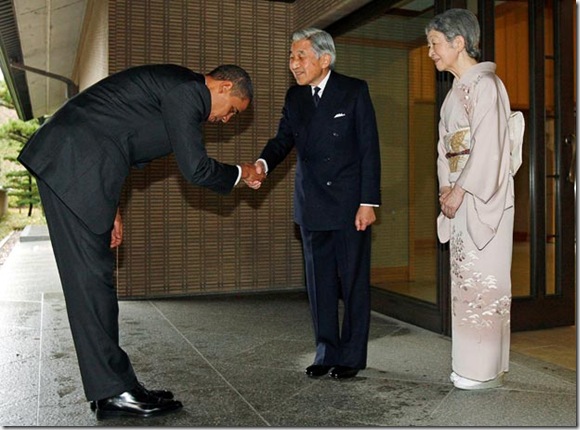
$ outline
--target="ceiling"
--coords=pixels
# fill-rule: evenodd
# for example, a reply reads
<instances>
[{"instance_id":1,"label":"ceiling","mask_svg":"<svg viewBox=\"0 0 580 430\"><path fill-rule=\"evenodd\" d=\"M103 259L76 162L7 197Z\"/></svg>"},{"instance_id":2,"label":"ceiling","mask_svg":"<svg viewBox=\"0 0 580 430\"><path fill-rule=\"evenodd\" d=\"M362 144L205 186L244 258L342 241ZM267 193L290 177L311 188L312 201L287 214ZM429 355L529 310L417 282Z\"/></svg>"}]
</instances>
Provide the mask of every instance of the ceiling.
<instances>
[{"instance_id":1,"label":"ceiling","mask_svg":"<svg viewBox=\"0 0 580 430\"><path fill-rule=\"evenodd\" d=\"M66 99L75 88L65 82L71 79L74 68L84 16L88 0L0 0L0 33L2 48L0 66L17 106L19 117L25 120L43 116L54 112Z\"/></svg>"},{"instance_id":2,"label":"ceiling","mask_svg":"<svg viewBox=\"0 0 580 430\"><path fill-rule=\"evenodd\" d=\"M0 0L0 68L14 100L19 117L26 120L52 114L76 89L72 79L80 40L84 17L89 2L102 0ZM419 13L432 4L432 0L407 0L396 3L395 8L404 13ZM294 3L296 0L267 0L274 2Z\"/></svg>"}]
</instances>

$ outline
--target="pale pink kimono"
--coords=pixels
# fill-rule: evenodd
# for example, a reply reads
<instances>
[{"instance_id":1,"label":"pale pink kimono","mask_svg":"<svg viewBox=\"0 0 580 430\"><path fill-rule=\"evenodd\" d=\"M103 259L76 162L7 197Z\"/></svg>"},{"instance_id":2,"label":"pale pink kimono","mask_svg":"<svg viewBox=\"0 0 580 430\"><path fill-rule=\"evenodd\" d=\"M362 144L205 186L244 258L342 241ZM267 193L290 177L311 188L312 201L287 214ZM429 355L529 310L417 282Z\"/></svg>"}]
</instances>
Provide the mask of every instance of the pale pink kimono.
<instances>
[{"instance_id":1,"label":"pale pink kimono","mask_svg":"<svg viewBox=\"0 0 580 430\"><path fill-rule=\"evenodd\" d=\"M440 213L437 223L438 238L443 243L450 241L452 316L452 369L459 376L478 381L488 381L509 370L511 283L512 240L514 216L514 193L513 178L510 172L510 144L507 126L510 113L510 103L505 87L495 73L496 65L490 61L473 65L460 79L456 79L442 106L439 134L437 170L440 187L458 185L467 191L454 219L449 219Z\"/></svg>"}]
</instances>

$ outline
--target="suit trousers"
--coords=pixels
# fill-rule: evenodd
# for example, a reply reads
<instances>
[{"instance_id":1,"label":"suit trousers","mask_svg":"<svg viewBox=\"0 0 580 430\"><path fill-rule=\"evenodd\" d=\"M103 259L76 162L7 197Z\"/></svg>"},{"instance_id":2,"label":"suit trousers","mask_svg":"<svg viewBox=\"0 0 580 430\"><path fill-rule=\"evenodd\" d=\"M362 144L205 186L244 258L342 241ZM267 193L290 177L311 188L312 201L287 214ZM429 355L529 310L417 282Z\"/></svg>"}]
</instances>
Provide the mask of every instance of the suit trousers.
<instances>
[{"instance_id":1,"label":"suit trousers","mask_svg":"<svg viewBox=\"0 0 580 430\"><path fill-rule=\"evenodd\" d=\"M334 366L339 365L362 369L366 367L370 317L370 276L371 230L369 226L365 231L355 231L354 222L352 227L341 230L323 231L310 231L301 227L304 253L307 287L316 343L316 353L314 364ZM339 301L342 297L344 312L341 331L339 327Z\"/></svg>"},{"instance_id":2,"label":"suit trousers","mask_svg":"<svg viewBox=\"0 0 580 430\"><path fill-rule=\"evenodd\" d=\"M134 388L138 382L127 354L119 347L118 304L116 291L113 281L115 263L114 252L110 249L111 231L104 234L95 234L82 222L42 180L38 179L38 186L47 221L51 241L65 298L69 322L75 347L85 394L88 400L97 400L116 395Z\"/></svg>"}]
</instances>

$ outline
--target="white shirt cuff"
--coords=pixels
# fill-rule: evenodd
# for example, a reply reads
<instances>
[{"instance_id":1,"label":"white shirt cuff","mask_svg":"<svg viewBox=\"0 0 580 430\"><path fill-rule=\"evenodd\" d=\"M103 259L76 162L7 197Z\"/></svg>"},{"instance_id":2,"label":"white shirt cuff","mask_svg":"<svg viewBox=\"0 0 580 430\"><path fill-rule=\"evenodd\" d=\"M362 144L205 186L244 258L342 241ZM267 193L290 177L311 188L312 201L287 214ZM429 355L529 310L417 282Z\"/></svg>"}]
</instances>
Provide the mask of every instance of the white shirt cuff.
<instances>
[{"instance_id":1,"label":"white shirt cuff","mask_svg":"<svg viewBox=\"0 0 580 430\"><path fill-rule=\"evenodd\" d=\"M237 179L234 185L234 188L238 184L242 176L242 169L240 165L237 165L238 171L239 171Z\"/></svg>"},{"instance_id":2,"label":"white shirt cuff","mask_svg":"<svg viewBox=\"0 0 580 430\"><path fill-rule=\"evenodd\" d=\"M267 162L263 158L259 158L259 159L255 161L261 161L263 163L265 168L265 172L263 173L267 174L268 172L268 166Z\"/></svg>"}]
</instances>

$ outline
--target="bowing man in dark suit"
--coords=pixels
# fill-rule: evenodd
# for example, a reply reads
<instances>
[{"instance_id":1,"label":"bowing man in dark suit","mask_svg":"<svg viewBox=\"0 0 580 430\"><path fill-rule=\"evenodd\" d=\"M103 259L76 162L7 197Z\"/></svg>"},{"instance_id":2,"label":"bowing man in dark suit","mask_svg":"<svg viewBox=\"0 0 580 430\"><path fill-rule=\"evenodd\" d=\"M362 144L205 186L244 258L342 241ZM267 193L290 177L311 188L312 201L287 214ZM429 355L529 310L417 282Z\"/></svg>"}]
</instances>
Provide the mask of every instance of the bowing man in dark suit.
<instances>
[{"instance_id":1,"label":"bowing man in dark suit","mask_svg":"<svg viewBox=\"0 0 580 430\"><path fill-rule=\"evenodd\" d=\"M253 97L251 78L242 68L231 65L220 66L205 76L178 65L149 65L131 68L103 79L68 101L33 135L19 155L19 160L37 179L67 306L67 310L86 396L99 419L112 415L151 416L181 408L181 402L174 400L172 392L164 390L148 390L138 381L127 354L119 347L118 328L118 304L113 280L114 256L110 250L122 242L122 223L118 208L122 186L132 167L140 167L155 159L174 153L181 172L189 182L223 194L229 193L241 178L248 179L256 172L253 164L227 165L207 156L202 131L202 122L227 122L235 115L247 109Z\"/></svg>"},{"instance_id":2,"label":"bowing man in dark suit","mask_svg":"<svg viewBox=\"0 0 580 430\"><path fill-rule=\"evenodd\" d=\"M366 366L370 315L370 283L371 225L377 220L373 208L380 205L380 159L378 134L374 110L366 82L342 75L332 70L336 55L332 37L324 31L310 28L293 33L290 53L289 66L298 84L287 91L277 135L267 143L256 163L259 171L271 172L296 146L297 154L294 200L295 222L300 226L304 253L307 288L314 327L316 353L313 365L307 367L306 374L311 377L320 377L330 372L331 377L339 379L353 377ZM340 330L338 306L340 297L344 304L344 317ZM260 185L260 181L249 181L248 185L256 190Z\"/></svg>"}]
</instances>

